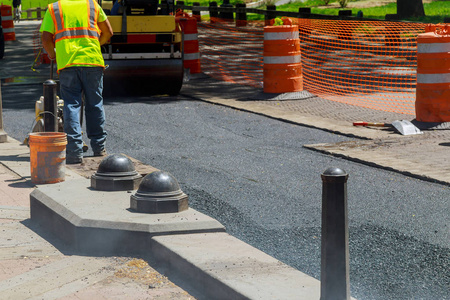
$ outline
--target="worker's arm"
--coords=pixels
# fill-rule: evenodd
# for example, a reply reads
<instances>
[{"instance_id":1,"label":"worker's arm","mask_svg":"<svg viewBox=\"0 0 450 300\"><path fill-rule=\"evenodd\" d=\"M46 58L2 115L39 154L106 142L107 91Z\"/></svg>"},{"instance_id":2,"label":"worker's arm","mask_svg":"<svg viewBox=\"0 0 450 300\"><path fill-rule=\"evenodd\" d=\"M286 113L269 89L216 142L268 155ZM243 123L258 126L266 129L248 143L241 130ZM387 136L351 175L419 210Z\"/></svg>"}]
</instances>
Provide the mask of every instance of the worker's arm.
<instances>
[{"instance_id":1,"label":"worker's arm","mask_svg":"<svg viewBox=\"0 0 450 300\"><path fill-rule=\"evenodd\" d=\"M43 31L41 36L42 40L43 46L48 55L49 58L53 60L54 59L56 58L55 48L54 39L54 35L49 32L45 31Z\"/></svg>"},{"instance_id":2,"label":"worker's arm","mask_svg":"<svg viewBox=\"0 0 450 300\"><path fill-rule=\"evenodd\" d=\"M99 21L98 26L101 31L100 37L99 39L100 45L102 45L108 42L109 40L113 35L113 30L108 19L104 20L106 21L100 22Z\"/></svg>"}]
</instances>

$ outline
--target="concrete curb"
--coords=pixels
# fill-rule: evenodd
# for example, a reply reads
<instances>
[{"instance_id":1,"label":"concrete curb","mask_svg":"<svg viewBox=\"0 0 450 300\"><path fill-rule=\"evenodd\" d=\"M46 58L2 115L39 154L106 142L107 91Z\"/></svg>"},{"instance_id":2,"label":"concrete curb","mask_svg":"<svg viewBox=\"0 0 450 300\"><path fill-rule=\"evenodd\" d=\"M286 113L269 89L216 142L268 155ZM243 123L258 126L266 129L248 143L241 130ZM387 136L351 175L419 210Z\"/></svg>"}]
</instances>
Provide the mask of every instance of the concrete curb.
<instances>
[{"instance_id":1,"label":"concrete curb","mask_svg":"<svg viewBox=\"0 0 450 300\"><path fill-rule=\"evenodd\" d=\"M49 185L40 185L30 194L31 220L40 224L49 232L57 236L76 253L85 253L98 255L115 254L119 252L136 253L145 257L180 286L199 299L320 299L320 283L321 282L275 259L259 250L227 234L224 228L219 222L192 209L182 213L153 215L133 213L125 209L129 203L130 192L103 192L90 189L88 180L68 169L65 182ZM9 139L7 143L0 144L0 162L23 178L29 178L29 150L14 139Z\"/></svg>"}]
</instances>

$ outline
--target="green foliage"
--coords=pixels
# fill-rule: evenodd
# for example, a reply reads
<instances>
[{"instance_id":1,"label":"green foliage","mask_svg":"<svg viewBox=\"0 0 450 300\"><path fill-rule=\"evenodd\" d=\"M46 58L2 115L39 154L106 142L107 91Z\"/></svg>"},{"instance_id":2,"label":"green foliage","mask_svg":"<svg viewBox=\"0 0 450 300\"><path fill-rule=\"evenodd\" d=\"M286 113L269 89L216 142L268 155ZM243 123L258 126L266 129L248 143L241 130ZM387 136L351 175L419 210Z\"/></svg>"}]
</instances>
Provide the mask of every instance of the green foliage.
<instances>
[{"instance_id":1,"label":"green foliage","mask_svg":"<svg viewBox=\"0 0 450 300\"><path fill-rule=\"evenodd\" d=\"M264 7L265 6L266 7L272 5L276 5L277 0L266 0L265 3Z\"/></svg>"},{"instance_id":2,"label":"green foliage","mask_svg":"<svg viewBox=\"0 0 450 300\"><path fill-rule=\"evenodd\" d=\"M279 26L283 25L283 22L281 18L276 18L275 17L273 26Z\"/></svg>"},{"instance_id":3,"label":"green foliage","mask_svg":"<svg viewBox=\"0 0 450 300\"><path fill-rule=\"evenodd\" d=\"M424 3L425 17L415 18L408 18L407 21L411 21L429 23L442 23L445 16L450 16L450 6L448 1L434 1L430 3ZM307 0L304 2L294 2L291 4L282 5L277 7L277 11L289 11L298 12L298 7L311 7L311 13L315 14L332 15L338 15L339 8L317 8L323 5L323 0ZM355 16L360 9L363 12L364 18L370 18L384 20L387 13L388 14L396 14L397 10L396 3L389 3L388 5L366 8L356 8L352 9L352 15ZM330 3L335 1L331 0Z\"/></svg>"},{"instance_id":4,"label":"green foliage","mask_svg":"<svg viewBox=\"0 0 450 300\"><path fill-rule=\"evenodd\" d=\"M339 3L341 8L345 8L347 6L348 2L348 0L338 0Z\"/></svg>"},{"instance_id":5,"label":"green foliage","mask_svg":"<svg viewBox=\"0 0 450 300\"><path fill-rule=\"evenodd\" d=\"M318 8L319 6L323 6L325 2L329 3L345 1L346 2L356 2L359 0L305 0L301 1L297 0L291 0L291 2L283 5L277 6L277 11L298 12L299 7L311 7L311 12L314 14L338 15L339 8L334 7L324 8ZM448 5L449 1L434 1L430 3L424 3L424 8L426 17L416 18L409 18L408 21L412 21L430 23L442 23L445 16L450 16L450 5ZM360 9L363 12L364 18L370 18L384 20L386 14L397 14L396 2L387 5L368 8L358 8L352 9L352 15L355 16ZM204 1L206 0L185 0L185 5L192 5L193 2L200 2L200 6L209 6L209 4L212 0ZM247 16L248 20L264 20L264 16L257 14L248 14ZM230 3L234 5L237 3L243 2L243 0L230 0ZM265 9L267 4L273 4L275 0L271 0L259 9ZM223 0L217 0L218 6L222 5ZM55 0L47 0L50 2L57 1ZM2 0L8 2L13 0Z\"/></svg>"}]
</instances>

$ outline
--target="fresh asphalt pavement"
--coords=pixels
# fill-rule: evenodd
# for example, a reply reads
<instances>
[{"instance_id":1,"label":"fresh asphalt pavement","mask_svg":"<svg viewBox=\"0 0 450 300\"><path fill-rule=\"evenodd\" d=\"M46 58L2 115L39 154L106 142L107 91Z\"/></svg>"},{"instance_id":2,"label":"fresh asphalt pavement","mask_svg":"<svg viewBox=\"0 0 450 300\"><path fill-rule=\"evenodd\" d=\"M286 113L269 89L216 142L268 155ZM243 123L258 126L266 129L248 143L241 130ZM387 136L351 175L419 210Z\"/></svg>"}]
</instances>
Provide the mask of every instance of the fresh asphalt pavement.
<instances>
[{"instance_id":1,"label":"fresh asphalt pavement","mask_svg":"<svg viewBox=\"0 0 450 300\"><path fill-rule=\"evenodd\" d=\"M332 143L349 140L349 138L319 130L282 122L258 115L178 96L174 97L118 97L105 100L108 136L107 148L110 153L123 153L174 175L189 198L190 206L218 220L225 225L229 233L282 261L316 278L320 277L321 199L321 174L329 167L340 167L349 174L348 191L350 246L350 275L352 296L359 299L449 299L449 246L448 211L449 187L424 181L304 149L303 144ZM34 117L34 102L42 93L41 87L34 85L10 86L2 87L4 130L13 138L22 140L29 131Z\"/></svg>"}]
</instances>

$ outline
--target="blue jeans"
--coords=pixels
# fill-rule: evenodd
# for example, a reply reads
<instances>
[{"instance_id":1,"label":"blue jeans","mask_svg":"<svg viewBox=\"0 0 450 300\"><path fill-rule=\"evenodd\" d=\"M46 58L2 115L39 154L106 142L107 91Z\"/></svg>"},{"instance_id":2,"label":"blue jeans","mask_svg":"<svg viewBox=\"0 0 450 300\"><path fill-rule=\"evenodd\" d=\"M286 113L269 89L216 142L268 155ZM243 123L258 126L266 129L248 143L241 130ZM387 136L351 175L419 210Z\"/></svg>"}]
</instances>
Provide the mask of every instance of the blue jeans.
<instances>
[{"instance_id":1,"label":"blue jeans","mask_svg":"<svg viewBox=\"0 0 450 300\"><path fill-rule=\"evenodd\" d=\"M67 156L74 157L82 157L83 153L82 149L83 145L82 136L82 131L80 121L80 114L83 92L85 97L85 101L84 105L87 137L89 138L91 147L94 152L98 152L104 149L106 137L105 124L105 116L102 93L103 89L103 67L68 67L59 72L61 97L64 101L64 107L63 111L64 119L64 130L67 135L68 144L66 148Z\"/></svg>"}]
</instances>

